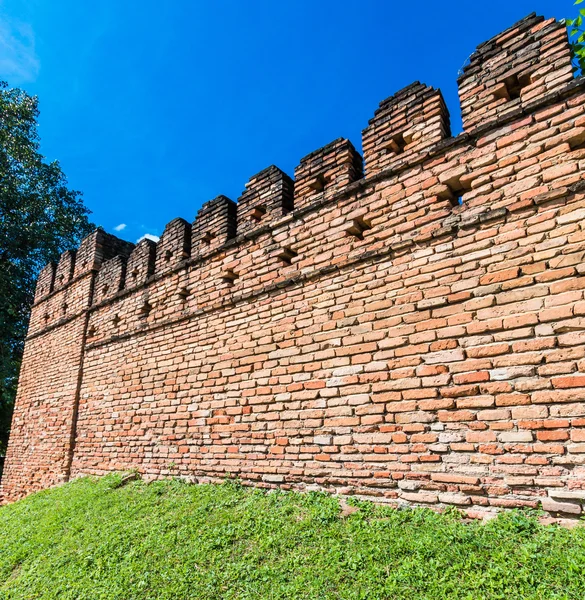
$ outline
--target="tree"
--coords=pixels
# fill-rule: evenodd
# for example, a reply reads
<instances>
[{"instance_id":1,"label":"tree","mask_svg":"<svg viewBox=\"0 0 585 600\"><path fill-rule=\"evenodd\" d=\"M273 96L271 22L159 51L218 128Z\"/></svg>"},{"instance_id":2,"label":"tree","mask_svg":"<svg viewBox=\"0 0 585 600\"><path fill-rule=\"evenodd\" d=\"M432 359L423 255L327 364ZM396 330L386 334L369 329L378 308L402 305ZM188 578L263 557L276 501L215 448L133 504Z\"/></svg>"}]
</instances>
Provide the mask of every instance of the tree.
<instances>
[{"instance_id":1,"label":"tree","mask_svg":"<svg viewBox=\"0 0 585 600\"><path fill-rule=\"evenodd\" d=\"M568 26L571 45L573 52L576 69L580 71L581 74L585 74L585 29L584 25L585 13L585 8L579 10L578 16L574 19L566 19L565 21L567 26ZM584 0L576 0L575 5L578 5L584 2Z\"/></svg>"},{"instance_id":2,"label":"tree","mask_svg":"<svg viewBox=\"0 0 585 600\"><path fill-rule=\"evenodd\" d=\"M57 162L46 163L39 151L39 138L37 130L38 99L19 89L12 89L0 80L0 456L6 447L30 307L33 301L36 277L44 265L57 259L64 250L78 245L79 241L94 228L88 221L89 210L82 204L80 192L68 189L66 178Z\"/></svg>"}]
</instances>

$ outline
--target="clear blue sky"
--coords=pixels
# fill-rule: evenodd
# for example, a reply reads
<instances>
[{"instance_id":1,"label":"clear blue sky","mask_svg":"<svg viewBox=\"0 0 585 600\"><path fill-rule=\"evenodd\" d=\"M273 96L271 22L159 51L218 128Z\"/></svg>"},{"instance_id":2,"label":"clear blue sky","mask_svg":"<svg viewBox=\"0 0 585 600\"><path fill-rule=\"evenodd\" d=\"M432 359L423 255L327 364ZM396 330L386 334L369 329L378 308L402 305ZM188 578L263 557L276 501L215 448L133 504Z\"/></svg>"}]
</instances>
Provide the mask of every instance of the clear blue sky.
<instances>
[{"instance_id":1,"label":"clear blue sky","mask_svg":"<svg viewBox=\"0 0 585 600\"><path fill-rule=\"evenodd\" d=\"M40 97L42 150L48 159L59 159L72 187L81 190L95 222L111 232L120 224L119 235L133 242L145 233L159 235L167 222L178 216L192 220L201 204L221 193L237 200L250 176L273 163L292 175L300 157L342 135L361 149L361 132L380 101L416 79L442 89L451 113L454 134L461 130L456 82L457 72L477 45L533 11L558 18L577 15L572 0L500 0L440 2L297 0L264 1L208 0L0 0L0 77Z\"/></svg>"}]
</instances>

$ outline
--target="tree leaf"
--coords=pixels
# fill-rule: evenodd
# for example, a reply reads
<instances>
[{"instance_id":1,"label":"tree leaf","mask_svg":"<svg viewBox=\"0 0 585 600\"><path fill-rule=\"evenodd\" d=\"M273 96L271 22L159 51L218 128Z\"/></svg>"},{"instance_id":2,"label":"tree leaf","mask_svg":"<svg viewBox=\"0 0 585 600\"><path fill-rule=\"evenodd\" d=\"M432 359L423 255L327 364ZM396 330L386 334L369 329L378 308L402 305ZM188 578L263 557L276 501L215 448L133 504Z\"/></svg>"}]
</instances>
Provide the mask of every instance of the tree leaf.
<instances>
[{"instance_id":1,"label":"tree leaf","mask_svg":"<svg viewBox=\"0 0 585 600\"><path fill-rule=\"evenodd\" d=\"M81 238L93 229L87 218L89 212L82 202L80 193L69 189L65 176L56 162L46 164L39 150L39 139L37 130L38 99L17 88L12 89L0 81L0 360L0 453L4 450L7 439L29 311L34 295L35 281L39 271L49 262L58 258L62 251L77 246Z\"/></svg>"}]
</instances>

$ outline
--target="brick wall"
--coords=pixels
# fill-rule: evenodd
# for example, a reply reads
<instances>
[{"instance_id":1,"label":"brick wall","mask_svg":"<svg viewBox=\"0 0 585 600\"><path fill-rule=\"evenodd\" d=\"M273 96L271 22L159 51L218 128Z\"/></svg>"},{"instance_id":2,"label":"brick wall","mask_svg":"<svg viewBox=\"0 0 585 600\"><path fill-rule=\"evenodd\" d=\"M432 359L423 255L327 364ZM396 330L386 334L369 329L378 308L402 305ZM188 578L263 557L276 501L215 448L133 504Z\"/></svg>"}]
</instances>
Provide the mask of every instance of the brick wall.
<instances>
[{"instance_id":1,"label":"brick wall","mask_svg":"<svg viewBox=\"0 0 585 600\"><path fill-rule=\"evenodd\" d=\"M101 233L101 254L85 272L72 252L42 272L32 315L2 490L4 502L75 476L135 468L147 477L180 476L206 482L234 474L251 485L325 489L389 502L461 507L474 517L512 506L542 507L556 518L580 516L585 496L585 82L568 77L570 60L565 30L556 23L532 15L477 49L459 80L465 131L453 139L441 93L418 82L382 102L364 133L365 169L352 143L341 138L302 159L293 181L274 166L252 177L238 206L223 196L205 204L192 225L180 218L170 223L159 244L128 245Z\"/></svg>"}]
</instances>

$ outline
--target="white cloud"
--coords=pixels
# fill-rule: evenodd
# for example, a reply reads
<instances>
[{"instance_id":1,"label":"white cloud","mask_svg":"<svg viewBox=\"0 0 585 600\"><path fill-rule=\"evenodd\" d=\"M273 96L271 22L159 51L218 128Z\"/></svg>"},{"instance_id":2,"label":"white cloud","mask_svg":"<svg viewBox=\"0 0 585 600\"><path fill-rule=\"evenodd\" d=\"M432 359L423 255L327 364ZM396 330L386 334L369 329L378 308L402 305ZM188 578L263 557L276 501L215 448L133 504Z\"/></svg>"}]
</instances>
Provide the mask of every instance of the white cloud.
<instances>
[{"instance_id":1,"label":"white cloud","mask_svg":"<svg viewBox=\"0 0 585 600\"><path fill-rule=\"evenodd\" d=\"M136 243L138 243L144 239L148 239L152 241L157 242L160 240L160 237L152 234L148 234L148 233L144 235L137 240Z\"/></svg>"},{"instance_id":2,"label":"white cloud","mask_svg":"<svg viewBox=\"0 0 585 600\"><path fill-rule=\"evenodd\" d=\"M120 224L114 227L114 230L118 232L122 231L128 226L124 223L120 223Z\"/></svg>"},{"instance_id":3,"label":"white cloud","mask_svg":"<svg viewBox=\"0 0 585 600\"><path fill-rule=\"evenodd\" d=\"M10 83L19 84L34 81L38 75L40 68L40 62L35 50L35 37L32 27L28 24L8 17L0 12L0 74Z\"/></svg>"}]
</instances>

